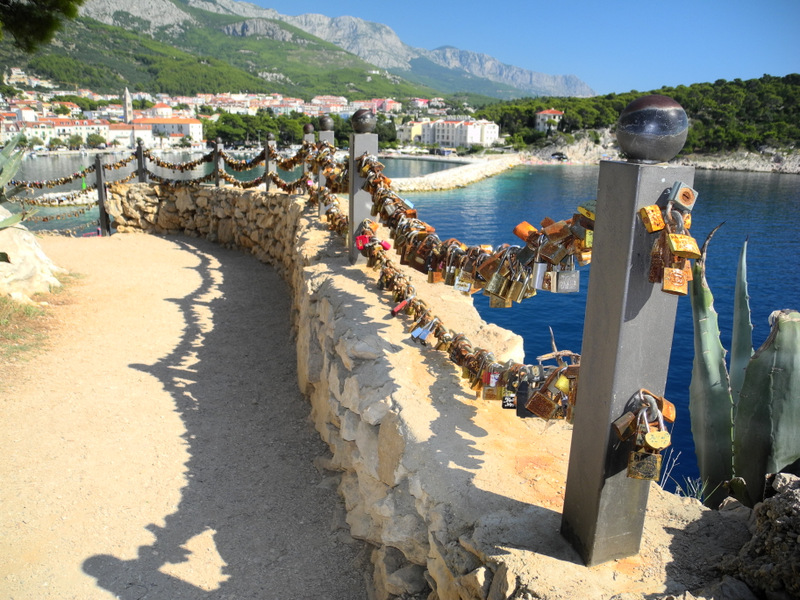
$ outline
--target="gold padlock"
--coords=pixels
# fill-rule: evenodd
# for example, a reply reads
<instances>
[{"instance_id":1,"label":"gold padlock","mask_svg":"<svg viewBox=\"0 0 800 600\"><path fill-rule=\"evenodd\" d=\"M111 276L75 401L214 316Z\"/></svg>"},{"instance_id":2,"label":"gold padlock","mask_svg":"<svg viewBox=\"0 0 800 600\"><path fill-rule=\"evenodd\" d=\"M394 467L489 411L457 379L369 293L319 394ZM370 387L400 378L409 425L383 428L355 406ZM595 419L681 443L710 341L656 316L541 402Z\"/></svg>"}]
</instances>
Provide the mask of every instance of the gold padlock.
<instances>
[{"instance_id":1,"label":"gold padlock","mask_svg":"<svg viewBox=\"0 0 800 600\"><path fill-rule=\"evenodd\" d=\"M683 269L672 267L666 267L663 269L662 284L662 291L675 295L688 295L688 283Z\"/></svg>"},{"instance_id":2,"label":"gold padlock","mask_svg":"<svg viewBox=\"0 0 800 600\"><path fill-rule=\"evenodd\" d=\"M627 467L627 477L636 479L645 480L658 481L660 475L662 458L661 454L649 452L641 449L632 451L629 455Z\"/></svg>"},{"instance_id":3,"label":"gold padlock","mask_svg":"<svg viewBox=\"0 0 800 600\"><path fill-rule=\"evenodd\" d=\"M648 233L652 233L663 230L666 226L662 215L661 208L656 205L651 205L640 208L639 215Z\"/></svg>"},{"instance_id":4,"label":"gold padlock","mask_svg":"<svg viewBox=\"0 0 800 600\"><path fill-rule=\"evenodd\" d=\"M667 218L667 228L669 232L667 239L668 247L671 253L676 256L685 258L694 259L700 258L701 254L696 241L693 237L687 234L683 219L680 213L669 205L666 212Z\"/></svg>"},{"instance_id":5,"label":"gold padlock","mask_svg":"<svg viewBox=\"0 0 800 600\"><path fill-rule=\"evenodd\" d=\"M697 242L694 238L686 234L682 234L670 233L668 236L668 245L670 252L676 256L692 259L698 259L701 255Z\"/></svg>"},{"instance_id":6,"label":"gold padlock","mask_svg":"<svg viewBox=\"0 0 800 600\"><path fill-rule=\"evenodd\" d=\"M666 430L662 414L658 411L657 419L658 425L658 429L655 431L647 431L644 436L644 445L646 449L654 452L658 452L667 448L671 443L671 434Z\"/></svg>"}]
</instances>

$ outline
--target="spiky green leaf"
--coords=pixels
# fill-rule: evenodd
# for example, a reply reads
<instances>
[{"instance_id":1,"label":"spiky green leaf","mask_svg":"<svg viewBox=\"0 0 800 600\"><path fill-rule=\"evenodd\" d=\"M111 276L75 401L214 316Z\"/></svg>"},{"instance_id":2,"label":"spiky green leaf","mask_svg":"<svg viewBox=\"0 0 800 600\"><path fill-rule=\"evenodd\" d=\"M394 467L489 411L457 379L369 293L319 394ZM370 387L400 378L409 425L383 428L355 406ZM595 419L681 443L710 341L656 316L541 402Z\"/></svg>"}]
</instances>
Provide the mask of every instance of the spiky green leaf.
<instances>
[{"instance_id":1,"label":"spiky green leaf","mask_svg":"<svg viewBox=\"0 0 800 600\"><path fill-rule=\"evenodd\" d=\"M765 342L754 354L747 367L738 405L735 426L734 449L736 475L744 478L752 505L763 499L766 474L777 472L800 460L800 432L797 427L800 422L800 313L793 310L781 310L770 315L771 331Z\"/></svg>"},{"instance_id":2,"label":"spiky green leaf","mask_svg":"<svg viewBox=\"0 0 800 600\"><path fill-rule=\"evenodd\" d=\"M22 221L24 215L21 213L17 213L0 221L0 229L11 227Z\"/></svg>"},{"instance_id":3,"label":"spiky green leaf","mask_svg":"<svg viewBox=\"0 0 800 600\"><path fill-rule=\"evenodd\" d=\"M717 506L726 495L722 483L732 478L732 417L733 405L730 388L730 382L725 361L726 352L720 341L718 316L713 306L713 296L706 280L705 269L709 242L719 226L709 234L702 248L700 257L693 266L693 280L690 284L690 295L694 325L694 356L692 374L689 391L689 411L700 476L714 492L705 499L708 506Z\"/></svg>"},{"instance_id":4,"label":"spiky green leaf","mask_svg":"<svg viewBox=\"0 0 800 600\"><path fill-rule=\"evenodd\" d=\"M735 407L738 403L739 395L745 375L745 370L753 354L752 332L753 328L751 320L747 282L747 267L746 262L747 240L745 240L740 253L735 290L732 338L731 345L730 373L731 393Z\"/></svg>"},{"instance_id":5,"label":"spiky green leaf","mask_svg":"<svg viewBox=\"0 0 800 600\"><path fill-rule=\"evenodd\" d=\"M0 167L0 187L5 187L12 178L16 175L24 156L24 152L20 150L14 154L10 155Z\"/></svg>"}]
</instances>

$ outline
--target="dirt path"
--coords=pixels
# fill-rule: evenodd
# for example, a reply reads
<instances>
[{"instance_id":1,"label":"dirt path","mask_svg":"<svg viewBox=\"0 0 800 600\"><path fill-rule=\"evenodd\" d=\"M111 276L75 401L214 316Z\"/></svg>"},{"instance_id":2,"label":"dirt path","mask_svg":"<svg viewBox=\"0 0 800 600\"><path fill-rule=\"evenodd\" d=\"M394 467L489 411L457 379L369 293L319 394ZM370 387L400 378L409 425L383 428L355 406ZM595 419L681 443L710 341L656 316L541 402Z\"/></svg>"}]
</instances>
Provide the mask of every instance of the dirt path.
<instances>
[{"instance_id":1,"label":"dirt path","mask_svg":"<svg viewBox=\"0 0 800 600\"><path fill-rule=\"evenodd\" d=\"M365 597L364 547L347 536L334 476L316 471L311 461L328 452L307 420L308 406L296 387L294 343L290 339L288 291L282 279L254 258L195 239L118 235L107 238L44 238L42 248L58 265L83 275L52 311L54 319L47 349L22 371L0 385L0 597L16 599L139 599L156 600L317 598L355 600Z\"/></svg>"}]
</instances>

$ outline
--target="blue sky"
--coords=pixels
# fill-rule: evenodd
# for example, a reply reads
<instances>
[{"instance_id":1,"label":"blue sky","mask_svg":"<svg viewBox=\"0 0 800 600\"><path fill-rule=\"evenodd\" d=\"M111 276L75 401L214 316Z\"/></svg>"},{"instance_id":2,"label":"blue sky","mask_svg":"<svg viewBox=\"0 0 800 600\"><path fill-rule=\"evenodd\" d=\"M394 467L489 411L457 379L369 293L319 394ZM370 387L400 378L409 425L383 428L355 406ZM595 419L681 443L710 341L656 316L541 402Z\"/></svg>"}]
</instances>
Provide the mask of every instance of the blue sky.
<instances>
[{"instance_id":1,"label":"blue sky","mask_svg":"<svg viewBox=\"0 0 800 600\"><path fill-rule=\"evenodd\" d=\"M490 55L503 62L547 74L575 74L599 94L654 90L660 87L739 78L745 80L768 74L778 76L800 72L800 0L723 0L618 1L578 0L563 2L531 0L507 0L495 3L404 0L400 2L369 2L305 0L251 0L256 4L289 15L319 13L331 17L349 15L388 25L408 45L429 49L447 45Z\"/></svg>"}]
</instances>

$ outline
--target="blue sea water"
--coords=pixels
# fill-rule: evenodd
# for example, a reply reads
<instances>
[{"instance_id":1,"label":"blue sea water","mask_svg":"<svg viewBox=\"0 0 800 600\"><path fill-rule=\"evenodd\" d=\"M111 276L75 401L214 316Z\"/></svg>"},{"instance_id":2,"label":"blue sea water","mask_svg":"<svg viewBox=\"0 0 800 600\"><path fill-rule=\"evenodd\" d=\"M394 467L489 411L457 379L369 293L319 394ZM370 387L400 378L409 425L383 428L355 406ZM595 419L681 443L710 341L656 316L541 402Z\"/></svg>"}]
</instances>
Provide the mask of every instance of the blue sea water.
<instances>
[{"instance_id":1,"label":"blue sea water","mask_svg":"<svg viewBox=\"0 0 800 600\"><path fill-rule=\"evenodd\" d=\"M694 186L700 195L693 213L692 233L701 245L712 228L724 222L710 244L706 275L715 299L723 346L730 347L736 265L743 243L748 240L747 260L754 347L761 346L769 331L767 317L774 310L786 308L800 309L800 266L797 256L800 245L800 175L710 171L697 171ZM468 244L518 243L511 230L523 220L538 226L543 217L569 218L581 202L596 197L599 167L566 165L519 166L505 173L464 188L449 191L403 194L417 206L420 217L435 227L442 240L453 236ZM591 267L581 267L581 291L576 294L553 294L544 292L508 309L489 309L488 298L478 293L473 298L482 318L523 336L527 361L534 362L536 356L551 351L550 327L559 348L581 352L586 296ZM698 476L688 413L688 390L694 353L690 300L684 296L679 301L665 396L678 407L678 419L673 428L673 453L681 452L672 475L677 482ZM19 178L28 180L45 179L68 175L94 163L94 157L70 157L25 160ZM390 178L416 176L455 165L444 162L417 160L385 159L385 172ZM78 218L46 223L27 223L31 229L72 228L87 231L96 226L96 209ZM109 180L118 179L130 172L130 168L109 172ZM252 179L263 172L257 169L239 175L242 180ZM164 158L175 163L192 159L189 155ZM80 181L57 189L64 192L80 188ZM299 172L281 174L286 181L295 180ZM211 165L204 165L201 170L181 177L197 177ZM57 214L60 209L40 209L40 214ZM165 177L176 177L172 172L154 169Z\"/></svg>"},{"instance_id":2,"label":"blue sea water","mask_svg":"<svg viewBox=\"0 0 800 600\"><path fill-rule=\"evenodd\" d=\"M800 175L710 171L697 171L694 184L699 196L693 212L692 234L701 245L710 231L719 224L725 222L708 246L707 279L715 298L723 346L730 347L736 265L743 243L748 239L747 260L754 347L758 349L769 333L767 317L774 310L786 308L800 309L800 265L797 258L800 236L795 225L800 217ZM571 217L581 201L596 198L599 166L546 166L522 166L462 189L431 193L408 193L403 196L414 203L421 218L435 227L441 239L455 237L467 244L519 243L511 230L523 220L536 226L547 216L557 220ZM488 308L488 298L479 293L473 296L476 307L484 319L522 335L528 362L551 350L550 327L558 347L580 353L590 266L581 267L581 291L576 294L554 294L543 292L509 309ZM678 419L672 431L674 453L681 452L671 476L682 484L685 477L698 478L688 412L688 393L693 357L693 329L689 297L680 297L679 301L665 396L678 407Z\"/></svg>"}]
</instances>

